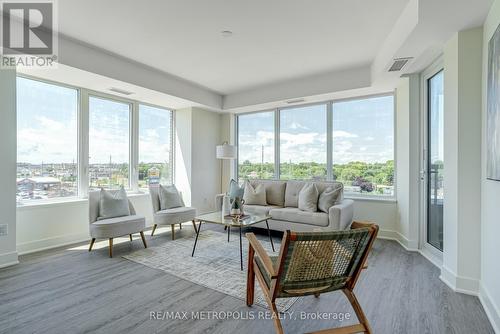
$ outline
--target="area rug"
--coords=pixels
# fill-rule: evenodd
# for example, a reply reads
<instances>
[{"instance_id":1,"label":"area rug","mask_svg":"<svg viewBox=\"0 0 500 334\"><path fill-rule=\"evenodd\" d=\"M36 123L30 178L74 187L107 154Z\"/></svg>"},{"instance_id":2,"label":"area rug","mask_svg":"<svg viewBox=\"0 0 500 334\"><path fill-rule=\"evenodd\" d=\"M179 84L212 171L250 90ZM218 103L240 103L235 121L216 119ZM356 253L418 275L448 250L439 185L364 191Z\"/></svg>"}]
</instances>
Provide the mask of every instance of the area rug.
<instances>
[{"instance_id":1,"label":"area rug","mask_svg":"<svg viewBox=\"0 0 500 334\"><path fill-rule=\"evenodd\" d=\"M215 231L201 229L194 257L190 257L196 235L167 242L162 245L136 251L123 257L127 259L168 273L196 284L218 291L245 301L246 293L248 242L243 236L243 258L244 270L240 271L239 238L237 234L232 233L230 243L227 242L227 234ZM281 313L287 311L298 298L276 299L276 306ZM257 280L255 284L255 296L254 303L263 307L269 308ZM278 255L279 244L275 243L276 252L272 252L270 241L259 240L269 255Z\"/></svg>"}]
</instances>

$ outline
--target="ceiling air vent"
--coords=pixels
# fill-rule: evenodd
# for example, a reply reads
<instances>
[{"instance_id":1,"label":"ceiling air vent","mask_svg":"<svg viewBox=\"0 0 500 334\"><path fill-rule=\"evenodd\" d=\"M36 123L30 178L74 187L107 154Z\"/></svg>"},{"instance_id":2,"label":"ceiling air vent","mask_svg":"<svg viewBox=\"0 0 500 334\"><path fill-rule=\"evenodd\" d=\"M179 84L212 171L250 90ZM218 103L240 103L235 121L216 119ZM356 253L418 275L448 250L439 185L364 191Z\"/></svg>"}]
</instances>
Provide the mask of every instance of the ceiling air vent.
<instances>
[{"instance_id":1,"label":"ceiling air vent","mask_svg":"<svg viewBox=\"0 0 500 334\"><path fill-rule=\"evenodd\" d=\"M121 94L126 95L130 95L134 93L132 92L121 89L113 87L112 87L108 89L110 90L110 91Z\"/></svg>"},{"instance_id":2,"label":"ceiling air vent","mask_svg":"<svg viewBox=\"0 0 500 334\"><path fill-rule=\"evenodd\" d=\"M305 99L293 99L295 100L290 100L286 101L287 104L291 104L300 103L305 101Z\"/></svg>"},{"instance_id":3,"label":"ceiling air vent","mask_svg":"<svg viewBox=\"0 0 500 334\"><path fill-rule=\"evenodd\" d=\"M402 70L404 66L406 66L408 62L413 58L411 57L407 57L409 58L400 58L394 59L394 63L391 66L388 71L391 72L401 71Z\"/></svg>"}]
</instances>

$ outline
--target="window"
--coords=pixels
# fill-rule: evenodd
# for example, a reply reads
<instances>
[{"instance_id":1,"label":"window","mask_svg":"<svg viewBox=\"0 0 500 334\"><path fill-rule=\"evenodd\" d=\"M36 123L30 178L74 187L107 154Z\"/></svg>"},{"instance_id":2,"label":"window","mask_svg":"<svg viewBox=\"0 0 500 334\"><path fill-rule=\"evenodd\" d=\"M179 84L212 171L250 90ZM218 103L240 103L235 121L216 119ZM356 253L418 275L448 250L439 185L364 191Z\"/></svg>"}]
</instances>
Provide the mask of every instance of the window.
<instances>
[{"instance_id":1,"label":"window","mask_svg":"<svg viewBox=\"0 0 500 334\"><path fill-rule=\"evenodd\" d=\"M327 168L326 164L327 156L327 104L316 105L284 109L280 110L280 178L285 180L294 179L326 179L327 173Z\"/></svg>"},{"instance_id":2,"label":"window","mask_svg":"<svg viewBox=\"0 0 500 334\"><path fill-rule=\"evenodd\" d=\"M17 82L17 197L17 202L75 196L77 195L77 148L78 90L20 77L18 77Z\"/></svg>"},{"instance_id":3,"label":"window","mask_svg":"<svg viewBox=\"0 0 500 334\"><path fill-rule=\"evenodd\" d=\"M271 179L275 177L274 152L275 139L274 126L274 111L266 112L247 114L238 116L238 177L241 179Z\"/></svg>"},{"instance_id":4,"label":"window","mask_svg":"<svg viewBox=\"0 0 500 334\"><path fill-rule=\"evenodd\" d=\"M381 195L394 196L394 106L393 95L338 102L333 102L333 171L334 179L343 183L346 193L364 193L372 195Z\"/></svg>"},{"instance_id":5,"label":"window","mask_svg":"<svg viewBox=\"0 0 500 334\"><path fill-rule=\"evenodd\" d=\"M173 182L172 177L172 113L170 110L140 104L139 107L139 163L138 176L139 188L147 191L149 184L170 184Z\"/></svg>"},{"instance_id":6,"label":"window","mask_svg":"<svg viewBox=\"0 0 500 334\"><path fill-rule=\"evenodd\" d=\"M102 188L111 189L115 189L121 186L129 189L130 132L130 104L92 96L89 99L89 173L90 189Z\"/></svg>"},{"instance_id":7,"label":"window","mask_svg":"<svg viewBox=\"0 0 500 334\"><path fill-rule=\"evenodd\" d=\"M237 115L238 141L238 175L239 179L260 178L275 178L285 180L295 179L306 180L336 180L344 184L346 194L394 197L395 172L394 167L394 99L393 94L339 101L334 101L303 106L289 107L263 112ZM279 137L278 151L275 152L274 137Z\"/></svg>"}]
</instances>

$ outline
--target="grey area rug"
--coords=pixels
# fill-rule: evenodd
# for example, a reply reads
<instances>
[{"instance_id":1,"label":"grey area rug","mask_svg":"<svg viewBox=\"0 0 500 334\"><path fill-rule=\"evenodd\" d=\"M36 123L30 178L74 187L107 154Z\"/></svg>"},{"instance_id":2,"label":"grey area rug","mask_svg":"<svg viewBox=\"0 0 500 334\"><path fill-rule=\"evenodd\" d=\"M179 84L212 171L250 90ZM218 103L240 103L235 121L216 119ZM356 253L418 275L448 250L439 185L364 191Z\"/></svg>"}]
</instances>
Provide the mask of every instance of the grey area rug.
<instances>
[{"instance_id":1,"label":"grey area rug","mask_svg":"<svg viewBox=\"0 0 500 334\"><path fill-rule=\"evenodd\" d=\"M227 242L227 234L215 231L201 229L194 257L190 256L196 235L189 237L166 242L162 245L136 251L123 257L129 260L160 270L189 281L240 299L245 303L246 295L248 241L243 236L243 258L244 270L240 271L239 237L232 232L230 243ZM298 298L276 299L276 306L281 313L287 311ZM257 279L255 285L255 304L268 308ZM259 240L269 255L278 255L279 244L275 243L276 252L272 252L270 241Z\"/></svg>"}]
</instances>

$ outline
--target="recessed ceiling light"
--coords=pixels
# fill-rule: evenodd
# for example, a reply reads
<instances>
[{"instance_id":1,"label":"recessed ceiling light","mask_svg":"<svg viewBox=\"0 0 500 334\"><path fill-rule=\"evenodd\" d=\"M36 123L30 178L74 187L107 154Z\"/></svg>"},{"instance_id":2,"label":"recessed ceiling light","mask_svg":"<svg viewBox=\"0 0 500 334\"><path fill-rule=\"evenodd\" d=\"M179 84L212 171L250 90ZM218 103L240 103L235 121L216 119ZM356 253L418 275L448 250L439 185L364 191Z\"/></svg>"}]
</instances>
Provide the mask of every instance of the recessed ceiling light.
<instances>
[{"instance_id":1,"label":"recessed ceiling light","mask_svg":"<svg viewBox=\"0 0 500 334\"><path fill-rule=\"evenodd\" d=\"M231 37L233 33L232 31L228 30L223 30L225 31L221 31L221 35L224 37Z\"/></svg>"}]
</instances>

